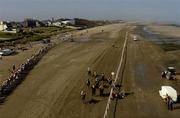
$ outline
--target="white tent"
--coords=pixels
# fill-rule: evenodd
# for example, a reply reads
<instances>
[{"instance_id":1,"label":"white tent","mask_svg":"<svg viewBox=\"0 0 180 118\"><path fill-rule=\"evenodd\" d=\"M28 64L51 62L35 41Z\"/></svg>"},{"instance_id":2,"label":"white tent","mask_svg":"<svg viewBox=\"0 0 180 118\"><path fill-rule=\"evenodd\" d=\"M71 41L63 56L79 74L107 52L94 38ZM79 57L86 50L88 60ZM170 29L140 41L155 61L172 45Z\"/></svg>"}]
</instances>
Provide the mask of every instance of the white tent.
<instances>
[{"instance_id":1,"label":"white tent","mask_svg":"<svg viewBox=\"0 0 180 118\"><path fill-rule=\"evenodd\" d=\"M159 93L160 95L163 99L167 97L167 95L171 97L173 101L175 101L176 103L177 99L177 91L173 88L170 86L161 86L161 90L159 90Z\"/></svg>"}]
</instances>

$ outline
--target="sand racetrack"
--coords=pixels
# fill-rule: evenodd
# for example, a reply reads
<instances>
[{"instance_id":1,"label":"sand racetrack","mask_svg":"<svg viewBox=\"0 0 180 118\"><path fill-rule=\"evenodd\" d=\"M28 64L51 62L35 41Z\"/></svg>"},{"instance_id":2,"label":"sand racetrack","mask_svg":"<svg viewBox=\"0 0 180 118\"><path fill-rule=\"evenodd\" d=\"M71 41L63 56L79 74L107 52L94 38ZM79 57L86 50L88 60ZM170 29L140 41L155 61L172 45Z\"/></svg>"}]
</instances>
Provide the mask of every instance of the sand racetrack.
<instances>
[{"instance_id":1,"label":"sand racetrack","mask_svg":"<svg viewBox=\"0 0 180 118\"><path fill-rule=\"evenodd\" d=\"M102 27L98 27L91 30L86 34L84 31L82 37L78 32L74 42L65 41L65 42L59 44L43 57L39 64L33 69L22 84L8 97L4 103L0 105L0 118L102 118L103 116L108 97L99 97L99 90L95 97L97 103L88 104L83 104L80 98L80 90L87 90L87 101L91 99L91 89L86 87L85 82L88 77L87 72L87 67L90 66L91 68L99 73L104 73L107 78L112 71L116 72L120 58L126 31L131 32L133 26L129 27L123 24L115 24ZM124 68L120 75L119 80L123 79L123 88L128 94L125 99L119 100L114 100L111 105L108 114L108 118L132 118L136 117L139 118L150 117L148 118L157 117L176 117L180 116L179 110L180 106L178 103L176 106L174 111L168 111L166 105L159 96L158 91L162 85L171 85L180 90L179 84L173 82L160 79L160 75L163 65L161 61L165 54L160 48L142 39L140 41L134 42L128 34L128 43L126 51L126 57L124 61ZM107 88L106 93L110 92ZM103 28L104 32L100 32Z\"/></svg>"}]
</instances>

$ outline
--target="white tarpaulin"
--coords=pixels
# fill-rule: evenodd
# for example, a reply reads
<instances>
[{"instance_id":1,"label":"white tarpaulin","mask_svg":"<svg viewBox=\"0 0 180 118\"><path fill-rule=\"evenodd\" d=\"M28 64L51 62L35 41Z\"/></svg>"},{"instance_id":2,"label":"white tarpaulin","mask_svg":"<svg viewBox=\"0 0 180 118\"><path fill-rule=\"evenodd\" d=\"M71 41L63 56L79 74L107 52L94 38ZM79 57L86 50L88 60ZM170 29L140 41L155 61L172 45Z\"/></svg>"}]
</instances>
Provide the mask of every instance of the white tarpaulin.
<instances>
[{"instance_id":1,"label":"white tarpaulin","mask_svg":"<svg viewBox=\"0 0 180 118\"><path fill-rule=\"evenodd\" d=\"M161 90L159 90L159 93L160 95L163 99L167 97L167 95L171 97L173 101L175 101L176 103L177 99L177 91L173 88L170 86L161 86Z\"/></svg>"}]
</instances>

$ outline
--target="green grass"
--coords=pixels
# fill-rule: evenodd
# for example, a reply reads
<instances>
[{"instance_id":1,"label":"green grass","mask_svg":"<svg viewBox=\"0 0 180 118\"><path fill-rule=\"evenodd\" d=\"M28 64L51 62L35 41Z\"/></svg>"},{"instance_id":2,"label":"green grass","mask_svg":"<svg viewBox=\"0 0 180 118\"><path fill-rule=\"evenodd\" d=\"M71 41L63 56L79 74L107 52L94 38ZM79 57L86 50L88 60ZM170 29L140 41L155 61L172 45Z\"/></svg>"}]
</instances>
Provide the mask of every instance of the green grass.
<instances>
[{"instance_id":1,"label":"green grass","mask_svg":"<svg viewBox=\"0 0 180 118\"><path fill-rule=\"evenodd\" d=\"M56 35L60 33L71 31L71 29L62 28L58 27L39 27L35 28L31 29L31 30L27 28L23 29L25 31L22 33L13 34L9 33L1 33L0 36L2 38L9 38L7 39L0 40L0 46L4 46L18 44L23 44L34 41L38 41L43 39L51 37L52 35Z\"/></svg>"},{"instance_id":2,"label":"green grass","mask_svg":"<svg viewBox=\"0 0 180 118\"><path fill-rule=\"evenodd\" d=\"M16 38L17 36L17 34L16 33L12 33L0 32L0 38Z\"/></svg>"}]
</instances>

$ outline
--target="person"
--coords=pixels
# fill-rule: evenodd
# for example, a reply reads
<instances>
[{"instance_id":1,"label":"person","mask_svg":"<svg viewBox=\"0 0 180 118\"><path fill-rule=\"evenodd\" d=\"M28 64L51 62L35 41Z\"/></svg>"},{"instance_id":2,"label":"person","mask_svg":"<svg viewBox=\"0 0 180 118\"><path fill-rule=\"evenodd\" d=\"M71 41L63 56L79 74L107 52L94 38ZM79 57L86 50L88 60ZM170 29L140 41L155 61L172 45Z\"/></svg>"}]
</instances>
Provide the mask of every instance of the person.
<instances>
[{"instance_id":1,"label":"person","mask_svg":"<svg viewBox=\"0 0 180 118\"><path fill-rule=\"evenodd\" d=\"M86 83L89 88L90 82L89 78Z\"/></svg>"},{"instance_id":2,"label":"person","mask_svg":"<svg viewBox=\"0 0 180 118\"><path fill-rule=\"evenodd\" d=\"M121 98L123 98L121 99L125 98L125 91L123 90L119 93L120 97Z\"/></svg>"},{"instance_id":3,"label":"person","mask_svg":"<svg viewBox=\"0 0 180 118\"><path fill-rule=\"evenodd\" d=\"M100 96L104 96L104 89L102 85L99 87L100 92Z\"/></svg>"},{"instance_id":4,"label":"person","mask_svg":"<svg viewBox=\"0 0 180 118\"><path fill-rule=\"evenodd\" d=\"M170 98L168 103L169 109L169 110L173 110L173 102L172 98Z\"/></svg>"},{"instance_id":5,"label":"person","mask_svg":"<svg viewBox=\"0 0 180 118\"><path fill-rule=\"evenodd\" d=\"M165 103L168 104L168 98L169 100L168 94L166 94L164 100Z\"/></svg>"},{"instance_id":6,"label":"person","mask_svg":"<svg viewBox=\"0 0 180 118\"><path fill-rule=\"evenodd\" d=\"M112 79L109 77L107 80L108 84L111 85L112 83Z\"/></svg>"},{"instance_id":7,"label":"person","mask_svg":"<svg viewBox=\"0 0 180 118\"><path fill-rule=\"evenodd\" d=\"M15 68L15 64L13 64L13 71L15 71L16 67Z\"/></svg>"},{"instance_id":8,"label":"person","mask_svg":"<svg viewBox=\"0 0 180 118\"><path fill-rule=\"evenodd\" d=\"M0 60L2 60L2 54L0 54Z\"/></svg>"},{"instance_id":9,"label":"person","mask_svg":"<svg viewBox=\"0 0 180 118\"><path fill-rule=\"evenodd\" d=\"M98 78L96 76L95 83L95 87L98 88L99 88L99 83L100 83Z\"/></svg>"},{"instance_id":10,"label":"person","mask_svg":"<svg viewBox=\"0 0 180 118\"><path fill-rule=\"evenodd\" d=\"M96 92L96 89L94 85L92 85L92 96L94 96Z\"/></svg>"},{"instance_id":11,"label":"person","mask_svg":"<svg viewBox=\"0 0 180 118\"><path fill-rule=\"evenodd\" d=\"M161 78L165 78L166 75L164 70L161 74Z\"/></svg>"},{"instance_id":12,"label":"person","mask_svg":"<svg viewBox=\"0 0 180 118\"><path fill-rule=\"evenodd\" d=\"M167 105L169 111L170 109L170 98L166 93L165 101Z\"/></svg>"},{"instance_id":13,"label":"person","mask_svg":"<svg viewBox=\"0 0 180 118\"><path fill-rule=\"evenodd\" d=\"M82 90L80 94L81 95L81 99L84 101L86 96L86 92Z\"/></svg>"},{"instance_id":14,"label":"person","mask_svg":"<svg viewBox=\"0 0 180 118\"><path fill-rule=\"evenodd\" d=\"M91 75L91 71L89 66L88 69L88 75Z\"/></svg>"},{"instance_id":15,"label":"person","mask_svg":"<svg viewBox=\"0 0 180 118\"><path fill-rule=\"evenodd\" d=\"M103 82L105 80L105 76L103 72L101 75Z\"/></svg>"},{"instance_id":16,"label":"person","mask_svg":"<svg viewBox=\"0 0 180 118\"><path fill-rule=\"evenodd\" d=\"M96 71L94 71L92 76L96 78L97 76L97 75Z\"/></svg>"},{"instance_id":17,"label":"person","mask_svg":"<svg viewBox=\"0 0 180 118\"><path fill-rule=\"evenodd\" d=\"M115 98L117 98L117 94L114 88L113 89L113 90L111 98L113 100Z\"/></svg>"}]
</instances>

